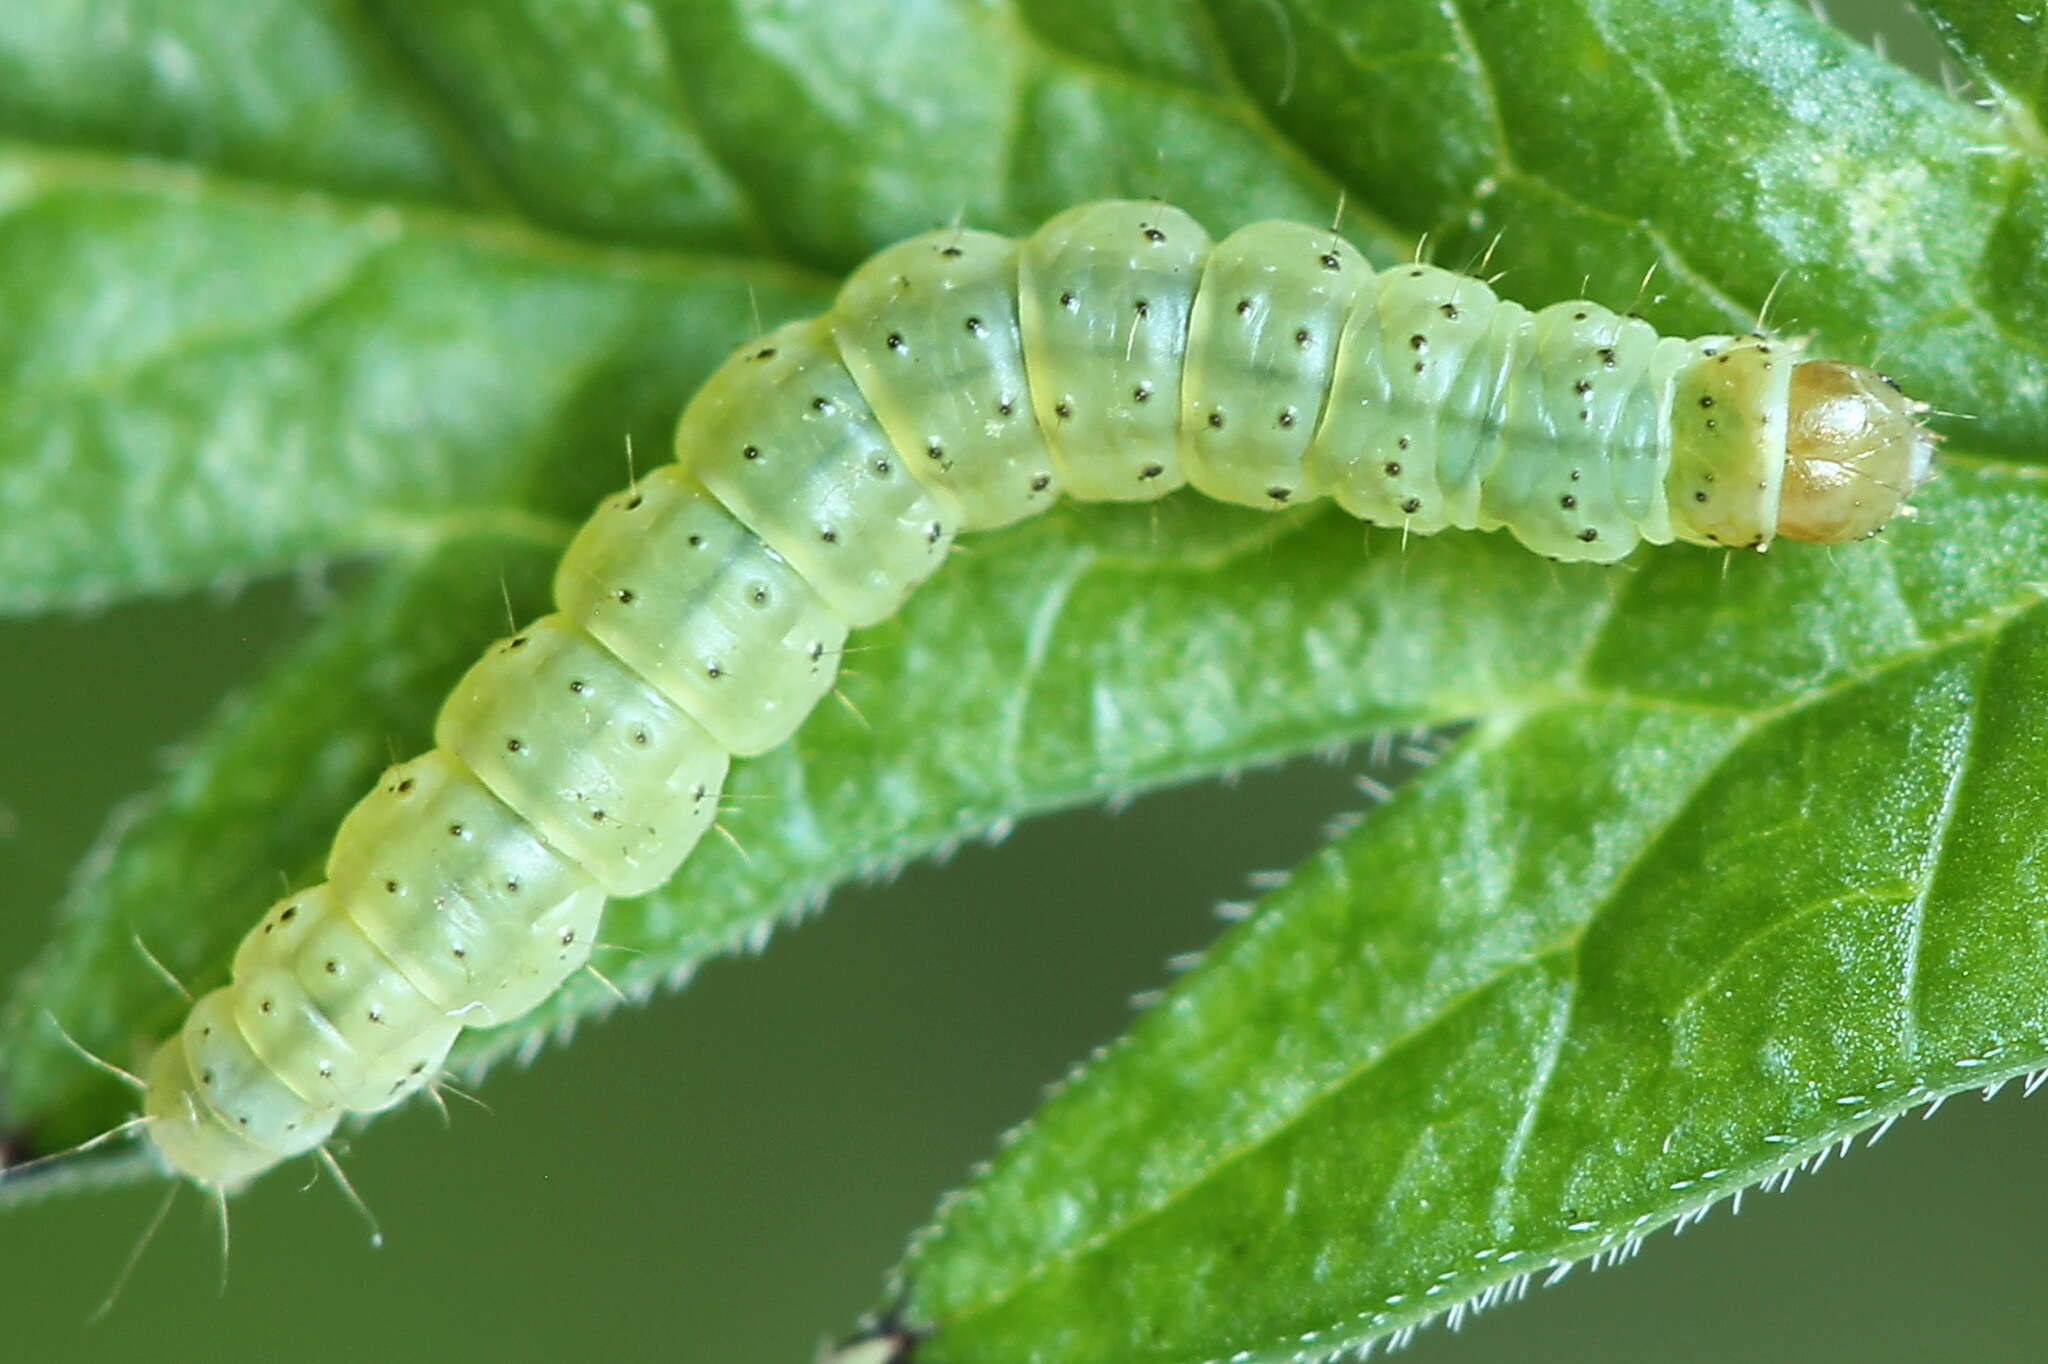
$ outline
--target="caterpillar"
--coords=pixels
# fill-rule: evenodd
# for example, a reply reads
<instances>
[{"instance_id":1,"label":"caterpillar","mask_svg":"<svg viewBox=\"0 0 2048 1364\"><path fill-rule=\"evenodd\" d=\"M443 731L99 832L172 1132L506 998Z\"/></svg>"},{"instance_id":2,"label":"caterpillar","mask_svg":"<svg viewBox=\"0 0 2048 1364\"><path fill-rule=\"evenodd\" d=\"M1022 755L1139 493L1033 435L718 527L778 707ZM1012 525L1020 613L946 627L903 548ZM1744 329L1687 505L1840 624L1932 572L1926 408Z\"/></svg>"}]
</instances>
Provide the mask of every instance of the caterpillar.
<instances>
[{"instance_id":1,"label":"caterpillar","mask_svg":"<svg viewBox=\"0 0 2048 1364\"><path fill-rule=\"evenodd\" d=\"M1757 334L1676 338L1584 300L1528 311L1477 280L1420 262L1377 272L1332 230L1267 221L1214 242L1187 214L1159 202L1108 201L1063 212L1023 241L961 228L927 233L880 252L849 276L828 314L788 324L734 352L681 413L674 461L605 500L572 540L553 581L555 611L489 648L441 707L430 752L392 767L339 825L320 884L284 897L243 938L226 984L202 996L145 1065L142 1130L167 1169L225 1196L283 1160L320 1148L344 1116L387 1109L434 1081L459 1031L516 1018L586 963L606 900L649 892L672 874L711 824L729 763L786 741L830 688L848 631L884 620L945 560L955 537L1034 516L1058 498L1142 502L1186 486L1225 502L1276 511L1328 497L1357 519L1414 533L1500 529L1552 559L1614 563L1645 541L1765 549L1775 537L1834 544L1877 533L1929 474L1934 444L1918 405L1866 367L1803 357L1801 343Z\"/></svg>"}]
</instances>

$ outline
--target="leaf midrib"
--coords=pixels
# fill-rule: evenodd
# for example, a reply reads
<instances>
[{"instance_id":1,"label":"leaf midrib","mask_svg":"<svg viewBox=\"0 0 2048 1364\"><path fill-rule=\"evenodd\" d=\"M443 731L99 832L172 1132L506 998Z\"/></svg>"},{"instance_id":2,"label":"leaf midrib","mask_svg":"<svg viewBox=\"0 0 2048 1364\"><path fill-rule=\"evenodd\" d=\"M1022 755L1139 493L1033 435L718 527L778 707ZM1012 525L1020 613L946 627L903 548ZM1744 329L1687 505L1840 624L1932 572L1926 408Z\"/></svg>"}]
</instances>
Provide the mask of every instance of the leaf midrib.
<instances>
[{"instance_id":1,"label":"leaf midrib","mask_svg":"<svg viewBox=\"0 0 2048 1364\"><path fill-rule=\"evenodd\" d=\"M0 170L13 164L32 178L27 190L0 203L0 220L66 188L136 194L198 203L209 201L289 219L369 231L375 236L445 242L598 276L689 285L746 283L829 297L842 278L786 258L669 246L656 247L615 242L556 230L526 219L425 201L362 197L324 188L301 187L138 153L125 153L0 137Z\"/></svg>"}]
</instances>

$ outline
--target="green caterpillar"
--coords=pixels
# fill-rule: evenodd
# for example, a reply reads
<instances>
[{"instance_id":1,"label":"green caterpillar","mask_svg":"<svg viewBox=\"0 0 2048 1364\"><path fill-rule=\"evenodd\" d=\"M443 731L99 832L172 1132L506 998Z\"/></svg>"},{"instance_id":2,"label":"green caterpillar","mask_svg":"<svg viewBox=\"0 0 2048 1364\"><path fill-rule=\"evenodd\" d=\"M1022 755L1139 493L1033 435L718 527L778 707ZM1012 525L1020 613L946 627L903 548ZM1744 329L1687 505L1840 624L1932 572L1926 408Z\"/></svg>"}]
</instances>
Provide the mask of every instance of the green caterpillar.
<instances>
[{"instance_id":1,"label":"green caterpillar","mask_svg":"<svg viewBox=\"0 0 2048 1364\"><path fill-rule=\"evenodd\" d=\"M605 502L572 543L554 580L557 611L488 650L441 709L432 752L394 767L341 824L321 884L280 901L241 943L228 984L204 996L147 1065L143 1128L171 1170L222 1193L325 1141L345 1113L382 1110L433 1081L460 1029L504 1022L533 1007L587 960L604 902L664 883L710 824L730 759L783 743L830 687L847 630L884 620L944 560L954 537L1042 512L1061 494L1085 500L1153 500L1185 485L1227 502L1272 510L1329 496L1354 517L1417 534L1501 528L1554 559L1613 562L1644 541L1764 548L1776 536L1831 544L1875 533L1927 475L1933 447L1915 405L1869 369L1800 359L1800 344L1756 335L1673 339L1586 301L1527 311L1475 280L1419 263L1376 273L1333 232L1273 221L1214 242L1184 213L1160 203L1104 202L1065 212L1023 242L963 229L929 233L882 252L851 275L829 315L787 325L736 352L686 408L677 431L678 460Z\"/></svg>"}]
</instances>

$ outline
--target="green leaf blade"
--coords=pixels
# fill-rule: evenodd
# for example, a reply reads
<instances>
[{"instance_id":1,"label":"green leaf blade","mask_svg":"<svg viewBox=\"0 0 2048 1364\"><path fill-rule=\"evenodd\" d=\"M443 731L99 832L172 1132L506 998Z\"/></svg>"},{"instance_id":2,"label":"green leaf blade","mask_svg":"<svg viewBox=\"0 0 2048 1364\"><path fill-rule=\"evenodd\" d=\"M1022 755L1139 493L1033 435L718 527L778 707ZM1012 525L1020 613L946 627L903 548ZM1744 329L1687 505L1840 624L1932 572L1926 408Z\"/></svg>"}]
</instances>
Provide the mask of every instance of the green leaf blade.
<instances>
[{"instance_id":1,"label":"green leaf blade","mask_svg":"<svg viewBox=\"0 0 2048 1364\"><path fill-rule=\"evenodd\" d=\"M705 250L774 254L759 209L700 125L696 103L702 84L674 43L667 22L656 7L491 7L467 9L376 3L366 6L364 26L377 34L417 77L433 106L474 145L516 216L590 239ZM564 80L563 53L575 53L579 69L604 72L603 80Z\"/></svg>"},{"instance_id":2,"label":"green leaf blade","mask_svg":"<svg viewBox=\"0 0 2048 1364\"><path fill-rule=\"evenodd\" d=\"M342 557L413 548L479 522L517 529L538 513L579 514L626 475L624 440L636 434L651 460L665 451L677 391L685 391L752 331L755 319L815 310L823 294L812 276L786 267L600 250L462 214L346 205L78 155L0 154L0 181L14 186L0 229L0 254L23 267L11 294L9 335L0 344L0 513L25 529L0 541L0 610L18 611L204 585L226 576L278 571L307 556Z\"/></svg>"},{"instance_id":3,"label":"green leaf blade","mask_svg":"<svg viewBox=\"0 0 2048 1364\"><path fill-rule=\"evenodd\" d=\"M2003 113L2013 121L2013 130L2037 159L2048 151L2048 140L2043 137L2041 119L2048 106L2048 9L2037 0L1917 0L1917 7L1927 15L1953 55L1971 76L1984 83L2006 104Z\"/></svg>"},{"instance_id":4,"label":"green leaf blade","mask_svg":"<svg viewBox=\"0 0 2048 1364\"><path fill-rule=\"evenodd\" d=\"M1438 260L1456 266L1488 256L1506 294L1536 306L1582 293L1633 305L1669 331L1749 330L1771 298L1771 320L1850 360L1881 359L1906 385L1972 417L1971 443L2016 459L2037 459L2048 441L2039 413L2048 373L2040 332L2006 322L2001 277L1982 268L1998 234L2038 224L2038 204L2006 210L2013 176L2042 166L2041 148L1998 151L1992 120L1870 53L1796 4L1452 6L1424 15L1398 7L1288 6L1299 40L1243 47L1246 80L1278 125L1400 226L1430 235ZM1243 33L1270 29L1274 11L1261 0L1219 0L1222 22ZM1379 114L1388 107L1418 111L1396 121Z\"/></svg>"},{"instance_id":5,"label":"green leaf blade","mask_svg":"<svg viewBox=\"0 0 2048 1364\"><path fill-rule=\"evenodd\" d=\"M1841 660L1832 685L1717 704L1608 690L1548 700L1485 725L1290 882L1126 1038L1054 1097L920 1241L902 1271L913 1316L936 1327L926 1349L945 1364L1034 1357L1072 1361L1318 1358L1427 1320L1512 1280L1627 1244L1917 1103L2048 1063L2047 958L2032 840L1957 836L2001 801L2034 808L2048 712L2035 688L2048 656L2048 611L2036 587L1941 639L1896 641L1889 657ZM1758 654L1804 633L1748 609ZM1612 629L1663 609L1649 592L1623 600ZM1767 598L1775 586L1755 575L1725 591Z\"/></svg>"},{"instance_id":6,"label":"green leaf blade","mask_svg":"<svg viewBox=\"0 0 2048 1364\"><path fill-rule=\"evenodd\" d=\"M0 135L21 144L135 153L210 168L228 175L365 196L460 204L474 199L460 140L433 125L431 99L424 99L374 30L351 24L346 15L273 0L234 5L179 5L150 0L123 0L86 8L14 5L0 16Z\"/></svg>"}]
</instances>

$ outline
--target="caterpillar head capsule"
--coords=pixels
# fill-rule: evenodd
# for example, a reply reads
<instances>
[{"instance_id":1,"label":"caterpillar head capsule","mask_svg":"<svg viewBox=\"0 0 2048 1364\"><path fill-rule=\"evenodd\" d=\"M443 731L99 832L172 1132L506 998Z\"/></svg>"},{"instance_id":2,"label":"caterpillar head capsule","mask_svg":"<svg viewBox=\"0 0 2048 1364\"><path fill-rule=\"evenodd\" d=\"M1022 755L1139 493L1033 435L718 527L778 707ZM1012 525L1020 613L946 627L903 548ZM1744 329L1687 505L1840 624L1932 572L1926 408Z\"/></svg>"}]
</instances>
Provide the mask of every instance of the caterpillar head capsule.
<instances>
[{"instance_id":1,"label":"caterpillar head capsule","mask_svg":"<svg viewBox=\"0 0 2048 1364\"><path fill-rule=\"evenodd\" d=\"M1891 518L1905 510L1912 492L1929 477L1936 438L1918 420L1926 405L1907 398L1891 381L1864 366L1830 361L1809 361L1796 366L1790 382L1787 454L1777 533L1800 542L1834 544L1875 535Z\"/></svg>"}]
</instances>

